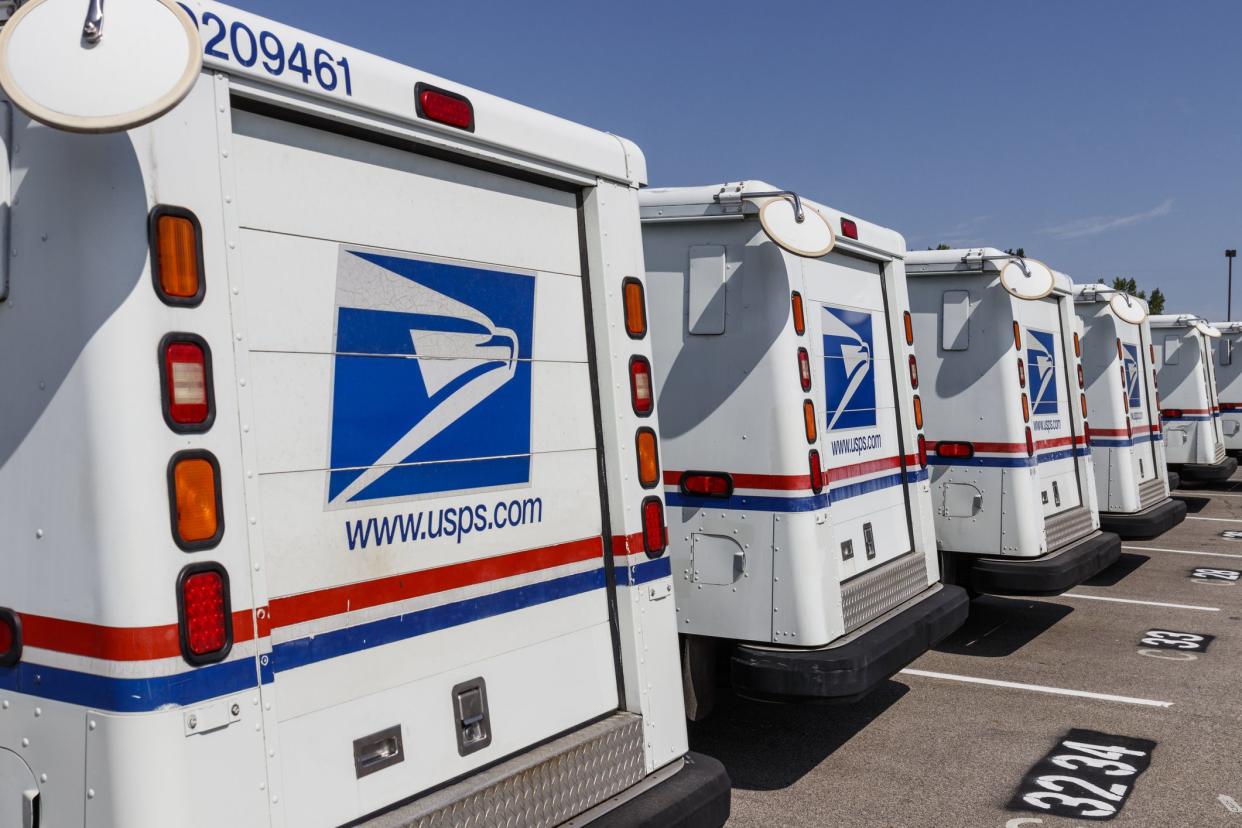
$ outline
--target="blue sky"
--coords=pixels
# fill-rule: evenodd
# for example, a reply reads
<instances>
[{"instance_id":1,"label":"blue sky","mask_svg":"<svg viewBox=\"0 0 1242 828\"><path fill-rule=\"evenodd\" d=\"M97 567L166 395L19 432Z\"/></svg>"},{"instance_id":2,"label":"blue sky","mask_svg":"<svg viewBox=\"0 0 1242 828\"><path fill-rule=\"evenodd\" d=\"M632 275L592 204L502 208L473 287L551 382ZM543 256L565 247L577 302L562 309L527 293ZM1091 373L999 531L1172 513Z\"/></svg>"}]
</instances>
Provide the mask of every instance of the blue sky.
<instances>
[{"instance_id":1,"label":"blue sky","mask_svg":"<svg viewBox=\"0 0 1242 828\"><path fill-rule=\"evenodd\" d=\"M1117 0L1024 2L690 2L513 2L236 0L235 5L452 79L634 140L644 147L652 185L698 184L757 177L901 231L912 249L944 243L1019 247L1083 282L1125 274L1167 293L1169 310L1225 317L1225 247L1242 247L1242 3L1226 0L1174 4ZM1242 259L1233 314L1242 319Z\"/></svg>"}]
</instances>

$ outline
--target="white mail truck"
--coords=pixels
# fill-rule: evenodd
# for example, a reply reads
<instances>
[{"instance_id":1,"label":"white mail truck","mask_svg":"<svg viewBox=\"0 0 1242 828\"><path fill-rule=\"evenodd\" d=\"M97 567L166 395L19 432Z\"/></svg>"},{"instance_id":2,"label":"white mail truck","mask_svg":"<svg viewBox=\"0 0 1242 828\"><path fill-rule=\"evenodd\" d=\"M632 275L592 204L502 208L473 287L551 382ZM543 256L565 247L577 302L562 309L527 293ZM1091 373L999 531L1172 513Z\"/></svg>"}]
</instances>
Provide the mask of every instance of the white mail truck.
<instances>
[{"instance_id":1,"label":"white mail truck","mask_svg":"<svg viewBox=\"0 0 1242 828\"><path fill-rule=\"evenodd\" d=\"M695 719L707 713L718 667L742 696L775 700L853 700L866 693L963 623L968 603L964 590L940 584L923 450L919 369L913 351L902 264L906 244L899 234L758 181L737 181L719 185L645 190L640 195L661 429L670 545L689 712Z\"/></svg>"},{"instance_id":2,"label":"white mail truck","mask_svg":"<svg viewBox=\"0 0 1242 828\"><path fill-rule=\"evenodd\" d=\"M1227 455L1211 343L1221 338L1221 331L1194 314L1151 315L1150 322L1155 350L1155 361L1160 392L1160 403L1168 464L1183 480L1209 483L1228 480L1237 469L1238 460Z\"/></svg>"},{"instance_id":3,"label":"white mail truck","mask_svg":"<svg viewBox=\"0 0 1242 828\"><path fill-rule=\"evenodd\" d=\"M31 0L0 31L0 278L0 824L6 828L387 825L720 825L728 815L729 783L720 763L688 753L665 522L637 195L646 173L635 145L244 11L209 2Z\"/></svg>"},{"instance_id":4,"label":"white mail truck","mask_svg":"<svg viewBox=\"0 0 1242 828\"><path fill-rule=\"evenodd\" d=\"M926 427L937 540L952 579L987 594L1058 594L1111 565L1121 553L1119 536L1099 530L1096 488L1087 441L1087 404L1070 280L1035 260L1017 257L993 248L912 252L905 263L923 380Z\"/></svg>"},{"instance_id":5,"label":"white mail truck","mask_svg":"<svg viewBox=\"0 0 1242 828\"><path fill-rule=\"evenodd\" d=\"M1214 369L1221 416L1222 433L1227 455L1237 458L1242 456L1242 322L1213 323L1212 327L1221 333L1220 338L1215 340L1213 349L1216 355Z\"/></svg>"},{"instance_id":6,"label":"white mail truck","mask_svg":"<svg viewBox=\"0 0 1242 828\"><path fill-rule=\"evenodd\" d=\"M1127 539L1151 539L1185 520L1186 503L1169 498L1168 474L1155 389L1155 379L1147 305L1143 300L1099 283L1075 287L1074 306L1081 329L1082 367L1085 377L1089 424L1088 435L1096 485L1101 528Z\"/></svg>"}]
</instances>

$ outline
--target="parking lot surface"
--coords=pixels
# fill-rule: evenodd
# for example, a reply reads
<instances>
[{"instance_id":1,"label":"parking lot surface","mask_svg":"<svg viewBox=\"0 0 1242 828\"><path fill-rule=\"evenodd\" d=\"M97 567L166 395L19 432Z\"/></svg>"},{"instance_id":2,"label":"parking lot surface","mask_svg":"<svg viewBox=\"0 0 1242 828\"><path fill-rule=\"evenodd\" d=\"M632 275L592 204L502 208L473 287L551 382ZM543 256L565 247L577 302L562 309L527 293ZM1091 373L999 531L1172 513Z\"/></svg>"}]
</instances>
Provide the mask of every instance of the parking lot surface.
<instances>
[{"instance_id":1,"label":"parking lot surface","mask_svg":"<svg viewBox=\"0 0 1242 828\"><path fill-rule=\"evenodd\" d=\"M763 704L726 696L708 721L690 725L691 747L723 760L734 782L732 826L822 825L827 826L1082 826L1105 820L1117 826L1242 826L1242 584L1228 573L1242 570L1242 476L1212 489L1182 489L1174 495L1188 502L1188 520L1154 541L1125 542L1119 563L1062 596L1046 598L977 597L966 626L859 703L849 706L796 706ZM1086 759L1060 760L1070 766L1100 765L1080 773L1036 763L1074 750L1058 746L1071 730L1091 731L1132 741L1090 741ZM1100 817L1065 817L1029 804L1022 796L1060 788L1065 798L1086 798L1104 805L1072 804L1074 812L1099 811ZM1034 801L1049 803L1062 797L1036 795ZM1109 753L1104 749L1124 746L1133 753ZM1108 760L1132 763L1133 773Z\"/></svg>"}]
</instances>

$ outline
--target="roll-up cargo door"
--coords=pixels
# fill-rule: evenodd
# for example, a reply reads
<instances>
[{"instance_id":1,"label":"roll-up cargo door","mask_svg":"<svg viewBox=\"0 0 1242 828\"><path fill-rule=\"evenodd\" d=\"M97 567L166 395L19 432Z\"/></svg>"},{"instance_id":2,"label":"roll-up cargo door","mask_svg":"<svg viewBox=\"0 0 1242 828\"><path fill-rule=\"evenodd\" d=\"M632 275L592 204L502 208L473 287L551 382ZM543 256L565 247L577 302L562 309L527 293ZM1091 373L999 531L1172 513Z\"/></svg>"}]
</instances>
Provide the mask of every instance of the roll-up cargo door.
<instances>
[{"instance_id":1,"label":"roll-up cargo door","mask_svg":"<svg viewBox=\"0 0 1242 828\"><path fill-rule=\"evenodd\" d=\"M576 193L245 111L233 111L233 132L246 336L242 341L251 372L258 503L253 542L262 548L273 646L264 692L275 701L283 797L290 825L340 824L463 775L617 708L618 690L603 555L600 483L586 336Z\"/></svg>"}]
</instances>

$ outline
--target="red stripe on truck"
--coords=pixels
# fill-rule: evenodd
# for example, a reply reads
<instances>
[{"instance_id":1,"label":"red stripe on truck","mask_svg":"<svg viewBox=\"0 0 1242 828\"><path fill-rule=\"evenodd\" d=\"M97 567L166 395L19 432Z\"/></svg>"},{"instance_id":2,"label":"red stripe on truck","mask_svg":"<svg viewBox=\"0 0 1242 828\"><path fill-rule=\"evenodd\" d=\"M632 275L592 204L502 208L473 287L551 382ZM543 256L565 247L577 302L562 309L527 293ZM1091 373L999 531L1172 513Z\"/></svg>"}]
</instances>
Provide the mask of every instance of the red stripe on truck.
<instances>
[{"instance_id":1,"label":"red stripe on truck","mask_svg":"<svg viewBox=\"0 0 1242 828\"><path fill-rule=\"evenodd\" d=\"M143 627L110 627L75 621L21 613L23 645L88 657L120 661L131 661L181 656L177 624ZM251 609L246 609L233 612L234 644L249 641L254 637Z\"/></svg>"},{"instance_id":2,"label":"red stripe on truck","mask_svg":"<svg viewBox=\"0 0 1242 828\"><path fill-rule=\"evenodd\" d=\"M721 472L729 474L735 489L747 489L785 491L811 490L810 474L796 475L752 474ZM892 456L844 466L827 467L825 471L829 483L900 467L902 463L900 456ZM663 479L666 486L678 486L684 472L665 470ZM905 466L919 466L918 455L911 454L905 457Z\"/></svg>"}]
</instances>

